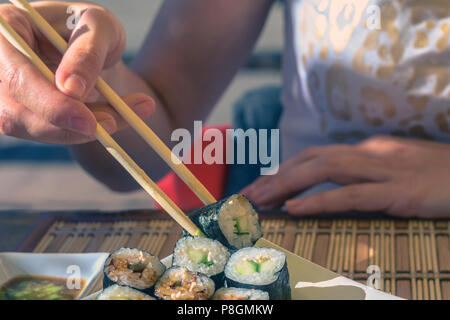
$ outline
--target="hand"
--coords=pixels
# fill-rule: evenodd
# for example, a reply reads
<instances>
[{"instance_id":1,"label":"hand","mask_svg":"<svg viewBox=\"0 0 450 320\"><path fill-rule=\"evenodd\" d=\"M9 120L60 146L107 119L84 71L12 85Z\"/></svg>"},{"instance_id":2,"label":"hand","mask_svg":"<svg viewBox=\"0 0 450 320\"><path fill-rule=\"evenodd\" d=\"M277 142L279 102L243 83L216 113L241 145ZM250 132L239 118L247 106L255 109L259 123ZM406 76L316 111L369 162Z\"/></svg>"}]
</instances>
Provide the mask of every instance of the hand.
<instances>
[{"instance_id":1,"label":"hand","mask_svg":"<svg viewBox=\"0 0 450 320\"><path fill-rule=\"evenodd\" d=\"M107 103L101 101L98 93L94 88L96 79L103 72L120 76L115 70L122 70L121 58L125 45L125 33L121 24L115 16L104 8L95 5L79 3L73 4L65 2L32 2L32 4L43 16L69 43L69 48L63 57L37 29L27 14L11 5L0 5L0 14L26 41L41 58L56 74L56 83L49 83L32 64L0 35L0 133L20 138L50 143L67 144L78 144L93 141L97 120L111 134L126 127L126 123L121 118ZM136 112L142 118L146 118L154 111L155 105L153 100L146 95L136 93L123 98ZM77 8L81 14L79 22L73 32L67 28L66 23L70 15L66 12L69 5Z\"/></svg>"},{"instance_id":2,"label":"hand","mask_svg":"<svg viewBox=\"0 0 450 320\"><path fill-rule=\"evenodd\" d=\"M355 146L339 145L309 148L282 164L277 175L262 177L242 191L254 203L267 209L277 207L285 204L288 212L294 215L306 215L354 210L361 211L383 211L392 215L404 217L450 217L450 146L439 143L382 136L368 139ZM295 195L314 185L328 180L343 186L340 188L299 199L288 200Z\"/></svg>"}]
</instances>

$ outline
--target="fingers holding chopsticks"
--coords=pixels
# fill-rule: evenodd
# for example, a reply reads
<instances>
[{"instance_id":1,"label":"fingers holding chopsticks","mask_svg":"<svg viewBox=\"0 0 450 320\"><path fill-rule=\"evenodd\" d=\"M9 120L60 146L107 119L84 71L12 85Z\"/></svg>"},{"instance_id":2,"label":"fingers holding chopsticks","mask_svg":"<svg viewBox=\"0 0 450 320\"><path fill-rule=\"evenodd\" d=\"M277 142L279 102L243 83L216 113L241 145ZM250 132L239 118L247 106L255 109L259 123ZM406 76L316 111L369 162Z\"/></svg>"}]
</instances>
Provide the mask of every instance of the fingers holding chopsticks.
<instances>
[{"instance_id":1,"label":"fingers holding chopsticks","mask_svg":"<svg viewBox=\"0 0 450 320\"><path fill-rule=\"evenodd\" d=\"M91 95L95 81L105 66L110 67L107 71L117 77L121 77L112 65L120 60L126 38L121 25L112 14L96 6L78 4L81 15L73 36L64 31L68 4L59 2L36 2L36 7L58 30L65 38L70 39L69 49L62 59L56 48L36 28L26 13L10 5L0 5L0 15L25 41L52 70L58 69L56 84L49 82L33 64L4 38L0 35L0 133L20 138L56 144L76 144L93 141L98 121L111 134L128 126L112 107L98 98L94 100L90 99L88 104L81 102ZM125 97L126 102L143 120L154 112L154 101L144 94L133 94ZM81 94L74 94L64 90L64 84L71 75L76 75L86 81L86 90Z\"/></svg>"},{"instance_id":2,"label":"fingers holding chopsticks","mask_svg":"<svg viewBox=\"0 0 450 320\"><path fill-rule=\"evenodd\" d=\"M69 145L87 143L95 140L95 136L82 134L56 126L46 120L38 114L32 111L3 92L5 88L0 85L0 95L2 98L0 101L0 134L11 136L23 139L32 140L47 143ZM125 129L128 125L107 102L90 104L89 107L96 120L109 134L113 134L121 130ZM154 105L151 99L143 94L133 94L123 98L136 112L140 117L145 118L152 114L147 111L149 106ZM139 107L144 103L144 108Z\"/></svg>"},{"instance_id":3,"label":"fingers holding chopsticks","mask_svg":"<svg viewBox=\"0 0 450 320\"><path fill-rule=\"evenodd\" d=\"M41 117L13 99L9 97L3 97L0 102L0 134L19 138L47 143L68 144L80 144L89 142L94 140L94 137L82 134L69 130L58 127L48 122ZM98 114L98 120L102 122L106 116L102 114Z\"/></svg>"}]
</instances>

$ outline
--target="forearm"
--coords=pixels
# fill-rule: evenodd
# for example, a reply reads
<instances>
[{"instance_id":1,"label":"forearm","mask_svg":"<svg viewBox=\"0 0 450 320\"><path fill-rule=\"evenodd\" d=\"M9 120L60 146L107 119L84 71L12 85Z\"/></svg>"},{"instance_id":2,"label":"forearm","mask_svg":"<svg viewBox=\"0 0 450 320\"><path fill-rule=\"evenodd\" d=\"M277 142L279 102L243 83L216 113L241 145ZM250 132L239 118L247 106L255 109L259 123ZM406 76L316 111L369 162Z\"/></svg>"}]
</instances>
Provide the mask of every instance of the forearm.
<instances>
[{"instance_id":1,"label":"forearm","mask_svg":"<svg viewBox=\"0 0 450 320\"><path fill-rule=\"evenodd\" d=\"M274 0L241 0L238 5L228 0L192 0L188 1L180 0L166 0L163 4L152 28L147 36L142 48L131 66L155 91L163 102L175 126L192 130L194 120L202 120L206 118L224 91L238 71L248 58L263 27L272 4Z\"/></svg>"},{"instance_id":2,"label":"forearm","mask_svg":"<svg viewBox=\"0 0 450 320\"><path fill-rule=\"evenodd\" d=\"M166 0L140 52L131 65L131 70L121 64L114 70L107 71L105 76L112 87L122 96L135 92L147 93L157 101L156 112L146 122L168 146L173 147L170 138L173 128L193 129L193 121L205 119L226 87L249 55L264 24L273 0L259 0L255 6L255 0L241 0L239 7L228 0L205 1L201 0ZM128 175L107 153L97 142L85 145L72 147L72 153L86 171L115 191L131 191L139 188ZM168 172L168 167L150 147L130 128L113 136L153 179L158 179Z\"/></svg>"},{"instance_id":3,"label":"forearm","mask_svg":"<svg viewBox=\"0 0 450 320\"><path fill-rule=\"evenodd\" d=\"M139 188L137 184L112 156L107 152L99 142L92 142L86 144L70 146L70 150L75 160L92 176L106 185L112 190L124 192L129 191L133 191ZM102 76L105 80L119 95L123 96L137 92L141 92L153 97L156 103L156 111L146 122L167 145L171 144L170 137L173 127L165 108L147 84L122 63L116 66L103 72ZM132 128L129 128L113 135L113 137L148 174L153 179L157 180L163 176L168 172L168 168L157 155Z\"/></svg>"}]
</instances>

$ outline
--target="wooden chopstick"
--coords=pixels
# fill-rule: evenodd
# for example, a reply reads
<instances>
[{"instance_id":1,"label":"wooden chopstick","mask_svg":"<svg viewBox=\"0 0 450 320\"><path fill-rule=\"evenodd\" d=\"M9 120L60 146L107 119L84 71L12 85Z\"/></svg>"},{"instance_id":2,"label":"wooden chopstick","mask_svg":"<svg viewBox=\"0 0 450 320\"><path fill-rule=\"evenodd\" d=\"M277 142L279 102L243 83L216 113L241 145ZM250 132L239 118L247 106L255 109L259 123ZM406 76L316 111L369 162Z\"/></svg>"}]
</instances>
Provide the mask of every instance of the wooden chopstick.
<instances>
[{"instance_id":1,"label":"wooden chopstick","mask_svg":"<svg viewBox=\"0 0 450 320\"><path fill-rule=\"evenodd\" d=\"M204 204L210 204L217 201L205 187L180 160L172 161L177 158L158 136L145 123L142 119L138 117L135 113L107 83L100 77L96 80L96 87L99 91L117 111L140 135L159 155L170 167L186 184L198 197ZM67 50L68 44L51 25L25 0L9 0L12 4L28 13L30 17L39 29L56 48L63 54Z\"/></svg>"},{"instance_id":2,"label":"wooden chopstick","mask_svg":"<svg viewBox=\"0 0 450 320\"><path fill-rule=\"evenodd\" d=\"M155 201L159 203L164 210L178 223L187 231L192 235L203 235L199 229L184 213L146 174L113 139L101 125L97 124L95 136L107 150L128 172ZM55 80L55 76L52 72L34 52L28 45L0 15L0 32L14 47L28 58L52 84Z\"/></svg>"}]
</instances>

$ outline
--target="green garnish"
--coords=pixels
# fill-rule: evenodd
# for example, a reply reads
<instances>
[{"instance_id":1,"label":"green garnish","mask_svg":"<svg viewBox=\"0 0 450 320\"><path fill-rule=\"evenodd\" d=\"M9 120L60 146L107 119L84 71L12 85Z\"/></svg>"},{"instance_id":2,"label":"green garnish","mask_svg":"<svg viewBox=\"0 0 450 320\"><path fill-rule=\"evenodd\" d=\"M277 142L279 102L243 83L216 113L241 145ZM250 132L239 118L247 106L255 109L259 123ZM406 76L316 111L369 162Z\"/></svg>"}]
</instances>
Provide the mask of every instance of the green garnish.
<instances>
[{"instance_id":1,"label":"green garnish","mask_svg":"<svg viewBox=\"0 0 450 320\"><path fill-rule=\"evenodd\" d=\"M74 299L79 291L76 291L66 288L66 279L38 277L16 277L8 283L0 288L0 300L67 300Z\"/></svg>"},{"instance_id":2,"label":"green garnish","mask_svg":"<svg viewBox=\"0 0 450 320\"><path fill-rule=\"evenodd\" d=\"M205 255L200 263L206 265L208 267L212 266L215 263L212 261L208 261L208 257L209 256Z\"/></svg>"},{"instance_id":3,"label":"green garnish","mask_svg":"<svg viewBox=\"0 0 450 320\"><path fill-rule=\"evenodd\" d=\"M130 264L126 267L134 272L141 272L145 269L146 265L146 264L141 262L141 263L134 264Z\"/></svg>"},{"instance_id":4,"label":"green garnish","mask_svg":"<svg viewBox=\"0 0 450 320\"><path fill-rule=\"evenodd\" d=\"M239 223L239 218L234 218L231 220L235 221L234 227L236 231L235 230L234 234L239 235L247 235L250 233L248 232L244 232L241 230L240 221Z\"/></svg>"},{"instance_id":5,"label":"green garnish","mask_svg":"<svg viewBox=\"0 0 450 320\"><path fill-rule=\"evenodd\" d=\"M258 263L253 260L248 261L253 265L255 272L260 273L261 269L261 263Z\"/></svg>"}]
</instances>

